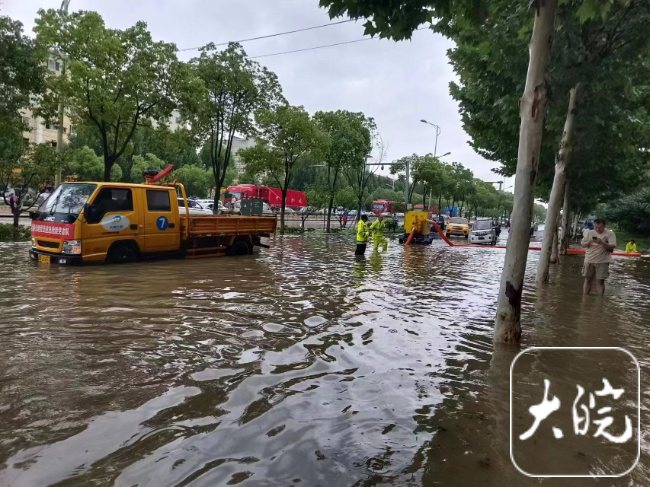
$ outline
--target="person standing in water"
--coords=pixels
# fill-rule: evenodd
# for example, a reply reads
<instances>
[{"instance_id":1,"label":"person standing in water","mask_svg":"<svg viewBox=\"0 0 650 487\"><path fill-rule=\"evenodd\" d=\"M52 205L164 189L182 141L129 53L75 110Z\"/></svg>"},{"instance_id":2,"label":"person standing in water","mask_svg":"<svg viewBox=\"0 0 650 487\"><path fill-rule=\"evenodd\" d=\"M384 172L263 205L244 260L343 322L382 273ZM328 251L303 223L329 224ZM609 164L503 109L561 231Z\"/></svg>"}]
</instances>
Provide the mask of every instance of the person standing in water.
<instances>
[{"instance_id":1,"label":"person standing in water","mask_svg":"<svg viewBox=\"0 0 650 487\"><path fill-rule=\"evenodd\" d=\"M386 224L384 222L384 217L380 214L370 227L370 231L372 232L373 243L374 247L374 251L377 252L380 244L382 245L383 252L386 252L388 243L386 239L383 234L386 228Z\"/></svg>"},{"instance_id":2,"label":"person standing in water","mask_svg":"<svg viewBox=\"0 0 650 487\"><path fill-rule=\"evenodd\" d=\"M369 229L367 223L368 219L367 215L362 215L357 225L357 244L356 248L355 255L359 256L363 256L365 253L368 240L369 236Z\"/></svg>"},{"instance_id":3,"label":"person standing in water","mask_svg":"<svg viewBox=\"0 0 650 487\"><path fill-rule=\"evenodd\" d=\"M586 231L582 240L582 247L587 249L586 251L582 274L584 278L583 291L584 294L589 294L592 288L592 284L595 278L597 285L596 293L603 295L605 288L605 281L609 276L609 265L613 260L611 254L615 248L616 244L616 238L614 232L605 228L605 221L597 218L594 222L594 229Z\"/></svg>"}]
</instances>

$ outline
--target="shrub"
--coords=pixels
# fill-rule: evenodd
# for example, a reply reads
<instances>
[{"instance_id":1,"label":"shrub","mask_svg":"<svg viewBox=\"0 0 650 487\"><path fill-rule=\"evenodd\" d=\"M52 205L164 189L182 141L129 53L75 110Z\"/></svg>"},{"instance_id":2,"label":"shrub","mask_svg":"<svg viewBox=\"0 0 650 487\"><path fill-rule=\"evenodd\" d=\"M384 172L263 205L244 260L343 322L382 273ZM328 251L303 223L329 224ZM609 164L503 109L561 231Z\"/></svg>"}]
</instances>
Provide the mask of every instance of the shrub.
<instances>
[{"instance_id":1,"label":"shrub","mask_svg":"<svg viewBox=\"0 0 650 487\"><path fill-rule=\"evenodd\" d=\"M30 227L18 225L20 226L14 228L13 224L0 224L0 241L29 241L31 237Z\"/></svg>"}]
</instances>

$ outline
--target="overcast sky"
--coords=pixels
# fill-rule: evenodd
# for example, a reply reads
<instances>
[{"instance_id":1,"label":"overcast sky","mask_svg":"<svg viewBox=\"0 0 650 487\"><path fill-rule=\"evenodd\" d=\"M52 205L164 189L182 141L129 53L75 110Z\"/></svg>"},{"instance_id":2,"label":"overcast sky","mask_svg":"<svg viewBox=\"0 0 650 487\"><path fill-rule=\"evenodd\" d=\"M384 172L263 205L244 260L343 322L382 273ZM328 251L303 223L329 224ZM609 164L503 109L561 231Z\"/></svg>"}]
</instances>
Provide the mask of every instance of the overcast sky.
<instances>
[{"instance_id":1,"label":"overcast sky","mask_svg":"<svg viewBox=\"0 0 650 487\"><path fill-rule=\"evenodd\" d=\"M302 105L312 114L319 110L338 110L360 111L375 118L380 133L389 147L388 159L392 160L415 153L424 154L435 151L435 129L420 122L423 118L441 126L437 154L452 153L443 160L461 162L483 180L496 181L501 178L489 170L498 165L479 157L468 144L468 137L462 128L457 104L449 94L448 84L455 78L446 56L446 50L453 45L450 41L426 29L414 33L413 40L397 43L386 40L375 40L305 52L257 59L278 75L287 99L292 105ZM70 10L94 10L99 12L109 27L125 28L140 20L146 22L154 38L175 43L179 49L252 37L325 24L331 22L326 11L318 7L318 0L110 0L71 0ZM362 24L352 22L316 30L245 43L244 47L250 57L364 38ZM22 21L30 33L39 8L58 8L61 0L0 0L0 13ZM181 59L189 60L197 51L180 52Z\"/></svg>"}]
</instances>

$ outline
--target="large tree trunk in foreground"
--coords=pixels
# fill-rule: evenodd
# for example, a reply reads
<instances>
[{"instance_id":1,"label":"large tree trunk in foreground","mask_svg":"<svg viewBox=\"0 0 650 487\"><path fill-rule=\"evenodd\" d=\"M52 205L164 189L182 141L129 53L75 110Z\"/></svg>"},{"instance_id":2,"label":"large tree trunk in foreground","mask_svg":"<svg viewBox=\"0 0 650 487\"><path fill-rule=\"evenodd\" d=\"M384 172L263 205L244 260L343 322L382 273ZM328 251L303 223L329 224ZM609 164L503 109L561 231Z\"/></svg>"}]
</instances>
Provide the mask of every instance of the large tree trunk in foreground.
<instances>
[{"instance_id":1,"label":"large tree trunk in foreground","mask_svg":"<svg viewBox=\"0 0 650 487\"><path fill-rule=\"evenodd\" d=\"M562 203L562 195L566 192L565 188L567 181L566 171L569 160L571 148L569 144L573 131L575 119L575 109L578 86L570 89L569 105L562 138L555 166L555 174L547 211L545 223L545 234L548 234L551 228L556 229L558 217ZM537 273L537 283L543 283L548 282L549 276L549 265L552 251L553 239L549 238L545 238L542 243L542 248L538 264Z\"/></svg>"},{"instance_id":2,"label":"large tree trunk in foreground","mask_svg":"<svg viewBox=\"0 0 650 487\"><path fill-rule=\"evenodd\" d=\"M511 226L504 263L497 306L494 341L506 343L518 343L521 336L520 316L521 312L521 298L529 244L531 219L534 200L534 191L539 163L540 153L547 99L547 86L546 77L549 61L557 0L537 0L533 6L536 14L531 41L529 47L530 57L524 93L520 107L521 120L518 159L515 182L514 205L511 218Z\"/></svg>"},{"instance_id":3,"label":"large tree trunk in foreground","mask_svg":"<svg viewBox=\"0 0 650 487\"><path fill-rule=\"evenodd\" d=\"M570 191L570 182L568 179L565 186L564 203L562 214L561 237L559 248L559 253L565 256L570 245L571 225Z\"/></svg>"}]
</instances>

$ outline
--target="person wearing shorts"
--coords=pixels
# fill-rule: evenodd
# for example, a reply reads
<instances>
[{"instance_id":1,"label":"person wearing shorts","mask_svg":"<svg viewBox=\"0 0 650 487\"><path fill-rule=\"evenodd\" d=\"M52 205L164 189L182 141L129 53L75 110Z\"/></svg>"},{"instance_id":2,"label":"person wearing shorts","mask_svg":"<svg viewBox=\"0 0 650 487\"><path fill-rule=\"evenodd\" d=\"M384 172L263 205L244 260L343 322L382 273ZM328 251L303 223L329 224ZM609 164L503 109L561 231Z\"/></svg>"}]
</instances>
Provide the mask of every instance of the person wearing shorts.
<instances>
[{"instance_id":1,"label":"person wearing shorts","mask_svg":"<svg viewBox=\"0 0 650 487\"><path fill-rule=\"evenodd\" d=\"M594 222L594 229L585 231L582 241L582 246L586 251L582 274L584 278L583 291L584 294L589 294L592 290L594 279L596 283L595 293L603 295L605 290L605 281L609 276L609 266L613 259L611 255L616 245L616 238L614 232L605 228L606 221L597 218Z\"/></svg>"}]
</instances>

